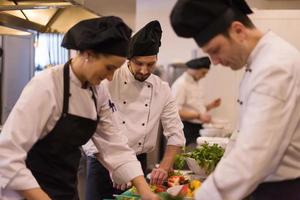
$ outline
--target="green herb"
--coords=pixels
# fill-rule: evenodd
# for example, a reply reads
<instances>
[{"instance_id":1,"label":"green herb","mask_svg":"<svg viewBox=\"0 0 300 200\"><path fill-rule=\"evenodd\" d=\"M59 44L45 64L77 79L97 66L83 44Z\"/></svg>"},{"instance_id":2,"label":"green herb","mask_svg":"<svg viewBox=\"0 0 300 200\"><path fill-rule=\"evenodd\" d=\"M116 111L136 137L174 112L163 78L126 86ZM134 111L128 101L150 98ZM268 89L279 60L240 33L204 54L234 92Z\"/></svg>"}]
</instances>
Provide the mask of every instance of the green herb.
<instances>
[{"instance_id":1,"label":"green herb","mask_svg":"<svg viewBox=\"0 0 300 200\"><path fill-rule=\"evenodd\" d=\"M207 143L204 144L190 152L184 152L181 154L177 155L175 161L174 166L178 169L182 169L185 164L185 160L187 157L195 159L201 168L202 167L207 175L211 173L215 168L218 163L222 157L224 153L224 149L218 145L216 144L210 145Z\"/></svg>"}]
</instances>

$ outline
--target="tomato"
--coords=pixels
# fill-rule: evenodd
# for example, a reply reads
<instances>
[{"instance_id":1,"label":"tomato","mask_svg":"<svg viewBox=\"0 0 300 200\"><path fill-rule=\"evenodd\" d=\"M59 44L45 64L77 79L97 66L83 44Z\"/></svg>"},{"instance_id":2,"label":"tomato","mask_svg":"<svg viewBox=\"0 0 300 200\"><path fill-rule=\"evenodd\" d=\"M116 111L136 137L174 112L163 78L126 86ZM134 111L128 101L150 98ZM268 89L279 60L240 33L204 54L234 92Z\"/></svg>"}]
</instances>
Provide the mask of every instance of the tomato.
<instances>
[{"instance_id":1,"label":"tomato","mask_svg":"<svg viewBox=\"0 0 300 200\"><path fill-rule=\"evenodd\" d=\"M184 184L179 194L182 196L186 196L189 191L189 187L187 183L185 186Z\"/></svg>"},{"instance_id":2,"label":"tomato","mask_svg":"<svg viewBox=\"0 0 300 200\"><path fill-rule=\"evenodd\" d=\"M168 187L170 187L178 185L184 184L185 180L186 181L184 177L183 176L179 176L175 175L176 176L172 176L168 178Z\"/></svg>"},{"instance_id":3,"label":"tomato","mask_svg":"<svg viewBox=\"0 0 300 200\"><path fill-rule=\"evenodd\" d=\"M154 192L156 193L165 192L166 191L166 187L162 185L156 185L156 188Z\"/></svg>"}]
</instances>

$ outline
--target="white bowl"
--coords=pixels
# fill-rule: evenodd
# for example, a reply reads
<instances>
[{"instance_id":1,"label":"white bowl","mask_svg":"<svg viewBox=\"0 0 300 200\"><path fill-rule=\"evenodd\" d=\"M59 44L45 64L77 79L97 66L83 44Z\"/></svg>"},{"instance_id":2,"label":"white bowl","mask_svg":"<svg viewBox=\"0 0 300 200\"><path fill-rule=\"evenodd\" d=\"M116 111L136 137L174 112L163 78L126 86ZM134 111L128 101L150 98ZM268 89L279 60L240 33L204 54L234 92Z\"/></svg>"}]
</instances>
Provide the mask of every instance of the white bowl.
<instances>
[{"instance_id":1,"label":"white bowl","mask_svg":"<svg viewBox=\"0 0 300 200\"><path fill-rule=\"evenodd\" d=\"M209 137L213 137L222 136L224 134L224 130L221 128L215 128L211 127L213 128L206 128L202 129L199 131L201 136Z\"/></svg>"},{"instance_id":2,"label":"white bowl","mask_svg":"<svg viewBox=\"0 0 300 200\"><path fill-rule=\"evenodd\" d=\"M231 129L231 125L229 121L224 119L219 119L213 118L211 122L212 123L204 124L203 123L203 127L206 128L214 128L227 129Z\"/></svg>"}]
</instances>

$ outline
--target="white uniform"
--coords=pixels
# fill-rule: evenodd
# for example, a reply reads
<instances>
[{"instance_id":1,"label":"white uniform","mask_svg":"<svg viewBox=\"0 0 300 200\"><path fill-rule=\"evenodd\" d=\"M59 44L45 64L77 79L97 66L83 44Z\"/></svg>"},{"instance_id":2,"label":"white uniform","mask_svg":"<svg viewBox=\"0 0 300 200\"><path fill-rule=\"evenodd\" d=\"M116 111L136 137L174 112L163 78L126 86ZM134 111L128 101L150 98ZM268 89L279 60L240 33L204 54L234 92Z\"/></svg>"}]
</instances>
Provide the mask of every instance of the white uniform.
<instances>
[{"instance_id":1,"label":"white uniform","mask_svg":"<svg viewBox=\"0 0 300 200\"><path fill-rule=\"evenodd\" d=\"M185 108L185 109L196 112L201 113L206 113L207 111L205 104L204 86L203 79L198 80L200 81L195 81L191 75L186 72L185 72L173 83L172 88L172 92L176 100L179 109ZM196 119L192 119L194 120L186 120L192 123L196 123L201 124L201 121Z\"/></svg>"},{"instance_id":2,"label":"white uniform","mask_svg":"<svg viewBox=\"0 0 300 200\"><path fill-rule=\"evenodd\" d=\"M239 99L240 103L240 119L237 133L232 138L231 148L227 150L227 155L222 159L212 175L209 176L202 186L197 192L196 199L203 200L226 200L241 199L253 191L262 182L286 180L300 177L300 86L300 53L293 47L273 33L268 31L261 39L248 58L247 67L251 70L246 72L241 82Z\"/></svg>"},{"instance_id":3,"label":"white uniform","mask_svg":"<svg viewBox=\"0 0 300 200\"><path fill-rule=\"evenodd\" d=\"M53 128L60 117L62 112L63 102L63 66L57 66L41 73L33 78L26 86L3 127L0 137L0 200L12 200L22 198L14 190L23 190L40 187L30 171L25 164L27 153L38 140L45 137ZM108 104L109 100L109 96L108 92L102 85L97 88L98 105L97 106L100 119L96 132L93 137L96 146L100 148L101 155L106 166L113 172L114 180L121 182L127 182L136 176L143 175L142 171L134 153L127 145L127 138L122 135L116 125L115 117L112 113L111 109ZM89 89L81 89L81 83L70 69L70 90L71 96L69 100L69 113L96 120L97 116L97 112Z\"/></svg>"},{"instance_id":4,"label":"white uniform","mask_svg":"<svg viewBox=\"0 0 300 200\"><path fill-rule=\"evenodd\" d=\"M184 146L185 144L185 139L183 133L183 126L179 116L175 100L172 96L168 83L164 82L158 77L152 74L143 82L137 81L129 70L127 66L124 65L114 73L113 81L104 83L107 85L113 101L118 111L118 123L126 136L128 137L130 147L138 154L150 152L155 148L158 136L158 130L160 122L161 120L163 128L163 133L167 139L167 145ZM84 148L88 155L95 153L95 150L89 142Z\"/></svg>"}]
</instances>

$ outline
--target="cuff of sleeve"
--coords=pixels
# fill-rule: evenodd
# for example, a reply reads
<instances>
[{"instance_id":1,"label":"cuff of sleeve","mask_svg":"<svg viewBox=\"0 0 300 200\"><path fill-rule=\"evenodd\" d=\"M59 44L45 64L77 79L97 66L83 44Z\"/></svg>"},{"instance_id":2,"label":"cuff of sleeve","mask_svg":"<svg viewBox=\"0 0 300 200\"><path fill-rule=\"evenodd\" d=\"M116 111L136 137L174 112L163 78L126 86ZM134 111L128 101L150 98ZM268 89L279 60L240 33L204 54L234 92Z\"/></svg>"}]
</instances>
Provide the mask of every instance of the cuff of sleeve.
<instances>
[{"instance_id":1,"label":"cuff of sleeve","mask_svg":"<svg viewBox=\"0 0 300 200\"><path fill-rule=\"evenodd\" d=\"M10 179L7 178L1 175L0 176L0 188L5 188L10 180Z\"/></svg>"},{"instance_id":2,"label":"cuff of sleeve","mask_svg":"<svg viewBox=\"0 0 300 200\"><path fill-rule=\"evenodd\" d=\"M39 188L40 187L36 180L33 176L29 169L25 168L24 168L17 173L15 177L11 179L9 183L7 184L7 188L14 190L23 190L35 188Z\"/></svg>"},{"instance_id":3,"label":"cuff of sleeve","mask_svg":"<svg viewBox=\"0 0 300 200\"><path fill-rule=\"evenodd\" d=\"M136 161L132 162L130 162L123 165L116 169L116 170L112 172L112 177L115 183L121 184L122 183L126 183L132 180L138 176L142 176L144 175L142 170L140 162Z\"/></svg>"},{"instance_id":4,"label":"cuff of sleeve","mask_svg":"<svg viewBox=\"0 0 300 200\"><path fill-rule=\"evenodd\" d=\"M182 138L181 136L176 136L178 137L173 136L168 138L167 145L177 146L181 146L181 147L185 146L186 140L184 136L182 134Z\"/></svg>"},{"instance_id":5,"label":"cuff of sleeve","mask_svg":"<svg viewBox=\"0 0 300 200\"><path fill-rule=\"evenodd\" d=\"M0 199L3 200L22 200L25 198L23 197L17 192L13 190L9 190L0 188Z\"/></svg>"},{"instance_id":6,"label":"cuff of sleeve","mask_svg":"<svg viewBox=\"0 0 300 200\"><path fill-rule=\"evenodd\" d=\"M214 183L213 176L211 175L204 181L200 188L196 191L195 195L195 199L215 200L221 200L223 199L215 184Z\"/></svg>"}]
</instances>

